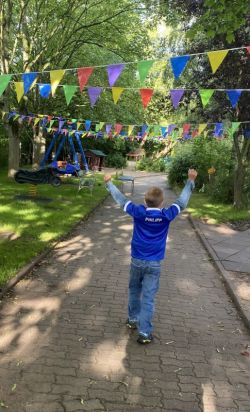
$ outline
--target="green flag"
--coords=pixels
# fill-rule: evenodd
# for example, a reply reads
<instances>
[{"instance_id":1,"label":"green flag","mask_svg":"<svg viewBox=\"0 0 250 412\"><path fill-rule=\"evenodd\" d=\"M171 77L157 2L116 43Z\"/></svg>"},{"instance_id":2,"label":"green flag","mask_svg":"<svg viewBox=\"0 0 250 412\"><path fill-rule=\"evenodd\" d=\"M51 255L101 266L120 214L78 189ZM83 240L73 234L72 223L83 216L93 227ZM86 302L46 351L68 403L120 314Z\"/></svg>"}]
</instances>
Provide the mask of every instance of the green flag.
<instances>
[{"instance_id":1,"label":"green flag","mask_svg":"<svg viewBox=\"0 0 250 412\"><path fill-rule=\"evenodd\" d=\"M212 89L202 89L200 90L199 91L202 102L204 108L208 103L214 92L214 90Z\"/></svg>"},{"instance_id":2,"label":"green flag","mask_svg":"<svg viewBox=\"0 0 250 412\"><path fill-rule=\"evenodd\" d=\"M241 123L242 122L232 122L231 127L231 132L233 136L233 133L237 131Z\"/></svg>"},{"instance_id":3,"label":"green flag","mask_svg":"<svg viewBox=\"0 0 250 412\"><path fill-rule=\"evenodd\" d=\"M150 61L142 61L138 62L138 70L141 84L144 84L144 82L146 78L148 73L154 62L153 60L148 60Z\"/></svg>"},{"instance_id":4,"label":"green flag","mask_svg":"<svg viewBox=\"0 0 250 412\"><path fill-rule=\"evenodd\" d=\"M78 88L78 86L70 85L63 85L63 87L64 91L67 104L68 106L70 102L75 93Z\"/></svg>"},{"instance_id":5,"label":"green flag","mask_svg":"<svg viewBox=\"0 0 250 412\"><path fill-rule=\"evenodd\" d=\"M2 95L9 83L11 79L12 75L6 74L4 74L0 76L0 96Z\"/></svg>"},{"instance_id":6,"label":"green flag","mask_svg":"<svg viewBox=\"0 0 250 412\"><path fill-rule=\"evenodd\" d=\"M155 125L154 128L154 135L158 135L156 136L161 135L160 128L160 126L159 125Z\"/></svg>"}]
</instances>

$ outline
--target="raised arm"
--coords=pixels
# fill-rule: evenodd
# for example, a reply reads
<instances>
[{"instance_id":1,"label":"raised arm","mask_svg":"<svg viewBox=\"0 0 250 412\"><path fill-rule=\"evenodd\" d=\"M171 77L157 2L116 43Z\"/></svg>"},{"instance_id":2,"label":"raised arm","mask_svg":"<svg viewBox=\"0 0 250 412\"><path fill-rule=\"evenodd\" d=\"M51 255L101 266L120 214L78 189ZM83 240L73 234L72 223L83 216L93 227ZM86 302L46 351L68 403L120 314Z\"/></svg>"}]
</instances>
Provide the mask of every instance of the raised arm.
<instances>
[{"instance_id":1,"label":"raised arm","mask_svg":"<svg viewBox=\"0 0 250 412\"><path fill-rule=\"evenodd\" d=\"M180 195L174 203L175 204L177 204L180 208L181 210L185 209L188 203L193 190L195 186L195 180L197 176L197 171L193 169L189 169L188 174L188 180Z\"/></svg>"},{"instance_id":2,"label":"raised arm","mask_svg":"<svg viewBox=\"0 0 250 412\"><path fill-rule=\"evenodd\" d=\"M122 207L126 206L125 205L129 200L125 195L121 193L119 189L111 182L111 176L109 175L105 175L104 178L105 183L108 190L117 204L118 204Z\"/></svg>"}]
</instances>

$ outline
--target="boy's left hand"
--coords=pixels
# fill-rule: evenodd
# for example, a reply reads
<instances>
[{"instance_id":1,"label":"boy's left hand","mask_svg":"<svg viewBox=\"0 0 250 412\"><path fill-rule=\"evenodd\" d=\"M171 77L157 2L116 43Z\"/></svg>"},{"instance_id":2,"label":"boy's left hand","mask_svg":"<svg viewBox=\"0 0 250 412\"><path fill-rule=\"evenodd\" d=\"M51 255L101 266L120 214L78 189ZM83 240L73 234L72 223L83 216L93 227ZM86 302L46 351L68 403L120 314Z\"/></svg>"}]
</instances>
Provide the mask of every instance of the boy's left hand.
<instances>
[{"instance_id":1,"label":"boy's left hand","mask_svg":"<svg viewBox=\"0 0 250 412\"><path fill-rule=\"evenodd\" d=\"M104 175L104 182L107 183L110 181L111 181L112 178L111 175Z\"/></svg>"}]
</instances>

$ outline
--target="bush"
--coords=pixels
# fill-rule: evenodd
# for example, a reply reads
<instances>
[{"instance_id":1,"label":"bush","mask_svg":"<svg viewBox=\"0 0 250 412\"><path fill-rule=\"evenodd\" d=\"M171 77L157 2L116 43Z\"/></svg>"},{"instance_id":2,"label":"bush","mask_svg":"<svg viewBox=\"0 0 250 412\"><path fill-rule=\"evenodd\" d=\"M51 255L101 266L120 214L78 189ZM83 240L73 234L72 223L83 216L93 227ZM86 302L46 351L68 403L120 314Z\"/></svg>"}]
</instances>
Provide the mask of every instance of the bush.
<instances>
[{"instance_id":1,"label":"bush","mask_svg":"<svg viewBox=\"0 0 250 412\"><path fill-rule=\"evenodd\" d=\"M109 167L122 168L126 166L127 162L126 158L121 155L123 154L119 153L112 153L108 155L105 160L105 165Z\"/></svg>"},{"instance_id":2,"label":"bush","mask_svg":"<svg viewBox=\"0 0 250 412\"><path fill-rule=\"evenodd\" d=\"M162 158L155 160L149 158L145 158L137 162L136 169L139 170L143 170L157 172L165 172L166 170L166 164L164 160Z\"/></svg>"}]
</instances>

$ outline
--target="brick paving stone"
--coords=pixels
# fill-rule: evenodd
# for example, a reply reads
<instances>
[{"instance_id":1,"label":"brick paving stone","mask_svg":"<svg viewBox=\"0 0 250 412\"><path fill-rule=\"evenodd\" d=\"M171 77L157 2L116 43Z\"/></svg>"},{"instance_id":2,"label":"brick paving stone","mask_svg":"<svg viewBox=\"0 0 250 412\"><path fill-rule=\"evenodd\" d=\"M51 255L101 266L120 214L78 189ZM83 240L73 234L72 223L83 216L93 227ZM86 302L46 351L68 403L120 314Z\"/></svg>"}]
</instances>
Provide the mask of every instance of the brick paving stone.
<instances>
[{"instance_id":1,"label":"brick paving stone","mask_svg":"<svg viewBox=\"0 0 250 412\"><path fill-rule=\"evenodd\" d=\"M178 412L250 412L250 373L249 360L240 354L250 342L249 336L236 309L227 294L219 276L184 213L172 224L169 236L167 259L163 264L160 289L157 299L154 325L156 338L152 344L145 347L136 343L136 332L128 331L124 323L127 316L127 288L129 261L129 245L132 227L130 219L109 199L87 221L79 224L68 239L61 242L32 275L18 283L11 295L2 300L0 312L0 399L9 409L0 407L0 411L23 412L76 412L81 411ZM159 185L165 189L165 175L138 180L135 186L135 199L140 200L147 185ZM166 190L168 203L174 200L173 192Z\"/></svg>"}]
</instances>

